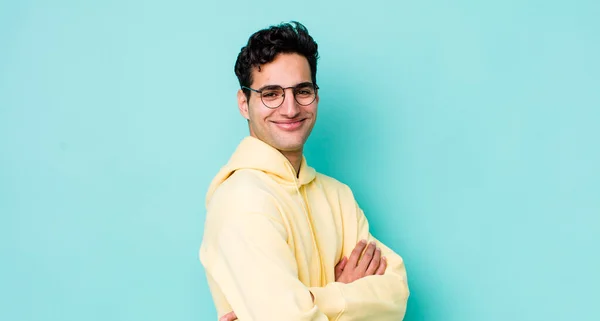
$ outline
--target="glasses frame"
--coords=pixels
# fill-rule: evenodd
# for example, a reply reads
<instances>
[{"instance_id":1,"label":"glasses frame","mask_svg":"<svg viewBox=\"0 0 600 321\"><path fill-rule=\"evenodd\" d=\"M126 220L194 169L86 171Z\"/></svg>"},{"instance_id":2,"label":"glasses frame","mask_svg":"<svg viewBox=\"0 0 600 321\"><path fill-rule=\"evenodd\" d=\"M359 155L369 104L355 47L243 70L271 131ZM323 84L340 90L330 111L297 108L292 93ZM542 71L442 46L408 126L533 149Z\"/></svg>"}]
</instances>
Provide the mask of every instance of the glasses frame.
<instances>
[{"instance_id":1,"label":"glasses frame","mask_svg":"<svg viewBox=\"0 0 600 321\"><path fill-rule=\"evenodd\" d=\"M313 83L308 82L293 86L287 87L283 87L278 85L274 85L264 86L271 89L274 87L278 87L282 89L283 93L283 98L281 102L278 106L272 107L268 106L263 100L262 93L265 89L264 87L261 89L256 89L245 86L241 86L242 89L246 89L260 94L261 101L266 108L272 109L276 109L280 107L285 101L286 93L286 89L293 89L293 94L295 102L302 106L307 106L313 103L316 99L319 90L319 86ZM314 89L315 93L312 101L307 104L303 104L299 102L296 96L296 89L301 86L305 86L310 84Z\"/></svg>"}]
</instances>

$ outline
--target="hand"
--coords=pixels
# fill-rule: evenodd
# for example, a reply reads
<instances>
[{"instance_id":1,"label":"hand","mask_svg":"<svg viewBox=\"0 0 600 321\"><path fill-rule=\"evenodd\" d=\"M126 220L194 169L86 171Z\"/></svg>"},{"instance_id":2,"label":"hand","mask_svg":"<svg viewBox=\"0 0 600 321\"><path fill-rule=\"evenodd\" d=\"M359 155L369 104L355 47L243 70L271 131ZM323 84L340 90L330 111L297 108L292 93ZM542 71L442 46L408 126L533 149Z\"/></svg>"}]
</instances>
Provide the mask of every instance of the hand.
<instances>
[{"instance_id":1,"label":"hand","mask_svg":"<svg viewBox=\"0 0 600 321\"><path fill-rule=\"evenodd\" d=\"M387 266L387 262L385 257L381 257L381 250L375 246L375 242L371 242L368 246L366 240L361 240L356 246L352 252L349 260L345 257L336 265L335 274L336 282L350 283L366 276L373 275L383 275ZM366 250L361 258L361 253L364 251L366 246Z\"/></svg>"},{"instance_id":2,"label":"hand","mask_svg":"<svg viewBox=\"0 0 600 321\"><path fill-rule=\"evenodd\" d=\"M231 321L238 320L236 315L233 311L226 314L219 319L219 321Z\"/></svg>"}]
</instances>

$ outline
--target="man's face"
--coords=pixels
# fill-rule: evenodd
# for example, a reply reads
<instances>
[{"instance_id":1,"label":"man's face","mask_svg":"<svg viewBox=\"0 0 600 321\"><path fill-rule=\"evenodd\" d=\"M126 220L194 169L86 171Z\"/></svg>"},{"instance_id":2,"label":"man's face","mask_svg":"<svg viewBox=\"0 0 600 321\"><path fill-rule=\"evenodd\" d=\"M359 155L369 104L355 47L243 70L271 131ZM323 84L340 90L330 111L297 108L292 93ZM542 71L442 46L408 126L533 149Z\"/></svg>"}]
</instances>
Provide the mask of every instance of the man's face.
<instances>
[{"instance_id":1,"label":"man's face","mask_svg":"<svg viewBox=\"0 0 600 321\"><path fill-rule=\"evenodd\" d=\"M293 89L285 89L285 99L279 107L272 109L265 106L262 101L260 93L252 92L248 100L242 90L238 91L238 106L243 117L249 120L250 135L261 140L279 150L283 152L302 152L303 147L311 132L316 121L319 98L317 94L313 102L305 106L299 104L294 98ZM297 54L278 54L272 62L262 65L260 71L256 68L252 69L253 82L250 87L254 89L260 89L266 86L278 85L284 88L312 82L310 68L306 58Z\"/></svg>"}]
</instances>

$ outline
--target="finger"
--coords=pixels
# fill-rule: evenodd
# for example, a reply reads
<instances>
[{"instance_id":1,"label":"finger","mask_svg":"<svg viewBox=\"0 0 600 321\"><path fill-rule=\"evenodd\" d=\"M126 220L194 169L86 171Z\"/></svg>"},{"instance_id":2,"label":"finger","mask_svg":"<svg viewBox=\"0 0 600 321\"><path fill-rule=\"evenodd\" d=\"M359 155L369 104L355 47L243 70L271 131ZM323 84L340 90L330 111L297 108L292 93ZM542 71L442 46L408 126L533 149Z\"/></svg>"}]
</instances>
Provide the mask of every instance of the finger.
<instances>
[{"instance_id":1,"label":"finger","mask_svg":"<svg viewBox=\"0 0 600 321\"><path fill-rule=\"evenodd\" d=\"M367 269L372 260L376 247L375 242L374 242L369 243L369 244L358 265L361 271L366 272Z\"/></svg>"},{"instance_id":2,"label":"finger","mask_svg":"<svg viewBox=\"0 0 600 321\"><path fill-rule=\"evenodd\" d=\"M360 256L367 244L366 240L361 240L356 246L351 253L350 257L347 264L348 265L353 268L357 266Z\"/></svg>"},{"instance_id":3,"label":"finger","mask_svg":"<svg viewBox=\"0 0 600 321\"><path fill-rule=\"evenodd\" d=\"M375 251L373 258L370 263L366 271L366 275L374 275L380 265L381 255L381 249L379 248L378 247Z\"/></svg>"},{"instance_id":4,"label":"finger","mask_svg":"<svg viewBox=\"0 0 600 321\"><path fill-rule=\"evenodd\" d=\"M234 311L230 312L222 316L219 320L220 321L231 321L235 320L233 318Z\"/></svg>"},{"instance_id":5,"label":"finger","mask_svg":"<svg viewBox=\"0 0 600 321\"><path fill-rule=\"evenodd\" d=\"M233 310L232 312L226 314L219 319L219 321L232 321L237 320L237 317Z\"/></svg>"},{"instance_id":6,"label":"finger","mask_svg":"<svg viewBox=\"0 0 600 321\"><path fill-rule=\"evenodd\" d=\"M336 265L335 269L335 273L336 281L343 271L344 267L345 267L348 260L346 257L343 257L341 261Z\"/></svg>"},{"instance_id":7,"label":"finger","mask_svg":"<svg viewBox=\"0 0 600 321\"><path fill-rule=\"evenodd\" d=\"M376 272L376 275L382 275L384 274L387 267L387 261L386 257L382 257L379 267Z\"/></svg>"},{"instance_id":8,"label":"finger","mask_svg":"<svg viewBox=\"0 0 600 321\"><path fill-rule=\"evenodd\" d=\"M344 256L340 262L338 263L337 267L341 270L343 270L345 267L348 261L347 257Z\"/></svg>"}]
</instances>

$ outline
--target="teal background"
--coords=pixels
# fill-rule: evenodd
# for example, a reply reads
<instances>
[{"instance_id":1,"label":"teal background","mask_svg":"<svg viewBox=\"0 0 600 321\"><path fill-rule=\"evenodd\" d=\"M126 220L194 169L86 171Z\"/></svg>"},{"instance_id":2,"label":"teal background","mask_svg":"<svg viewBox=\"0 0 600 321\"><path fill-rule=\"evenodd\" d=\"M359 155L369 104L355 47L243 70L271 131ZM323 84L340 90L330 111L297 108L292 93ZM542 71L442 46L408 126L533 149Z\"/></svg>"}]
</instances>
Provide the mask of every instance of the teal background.
<instances>
[{"instance_id":1,"label":"teal background","mask_svg":"<svg viewBox=\"0 0 600 321\"><path fill-rule=\"evenodd\" d=\"M321 98L319 120L305 151L310 164L350 185L371 222L374 234L405 257L412 294L405 320L481 321L528 320L599 320L600 278L600 40L599 1L374 1L355 3L340 1L269 2L224 1L3 1L0 9L0 320L91 320L217 320L197 252L202 236L205 193L210 180L248 130L236 108L234 60L251 32L282 21L298 20L304 23L321 46L318 74Z\"/></svg>"}]
</instances>

